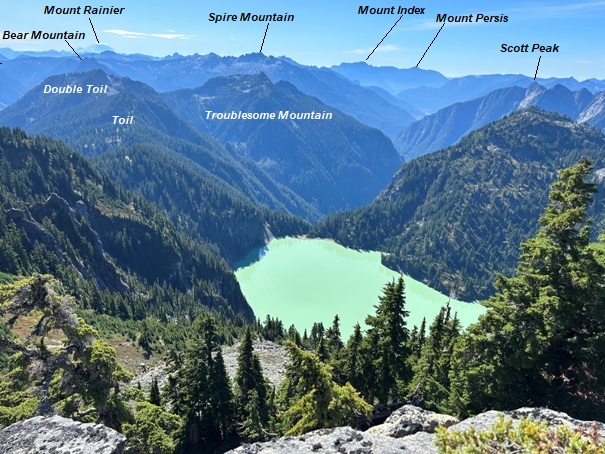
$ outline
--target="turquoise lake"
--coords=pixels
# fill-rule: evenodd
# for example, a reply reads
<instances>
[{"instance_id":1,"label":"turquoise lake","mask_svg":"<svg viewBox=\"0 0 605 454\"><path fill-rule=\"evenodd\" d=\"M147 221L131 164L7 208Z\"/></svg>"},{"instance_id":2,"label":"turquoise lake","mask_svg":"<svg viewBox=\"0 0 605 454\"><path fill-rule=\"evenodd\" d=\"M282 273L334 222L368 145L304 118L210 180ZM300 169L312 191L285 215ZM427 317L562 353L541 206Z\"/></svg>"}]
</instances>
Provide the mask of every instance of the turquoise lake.
<instances>
[{"instance_id":1,"label":"turquoise lake","mask_svg":"<svg viewBox=\"0 0 605 454\"><path fill-rule=\"evenodd\" d=\"M269 245L253 252L239 264L235 273L245 296L258 318L262 320L269 314L282 320L286 329L293 323L301 334L306 328L309 332L314 322L322 322L326 328L330 326L335 314L340 315L342 336L345 343L352 332L354 324L359 322L363 328L366 315L374 313L374 307L385 283L399 277L398 273L382 266L380 252L351 250L328 240L314 239L282 238L271 241ZM448 301L464 327L473 322L486 310L480 304L461 302L450 298L409 277L404 275L406 287L406 307L410 314L407 320L408 327L421 324L423 317L427 318L427 328L439 311Z\"/></svg>"}]
</instances>

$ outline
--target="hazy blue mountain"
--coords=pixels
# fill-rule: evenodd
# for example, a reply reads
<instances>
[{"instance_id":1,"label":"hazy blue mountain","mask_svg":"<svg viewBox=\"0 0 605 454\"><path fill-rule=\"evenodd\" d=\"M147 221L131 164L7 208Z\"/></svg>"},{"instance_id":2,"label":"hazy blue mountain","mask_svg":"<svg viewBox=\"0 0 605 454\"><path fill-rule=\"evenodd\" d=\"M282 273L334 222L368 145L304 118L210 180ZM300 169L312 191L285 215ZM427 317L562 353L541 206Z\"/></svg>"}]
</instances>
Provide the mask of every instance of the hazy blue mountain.
<instances>
[{"instance_id":1,"label":"hazy blue mountain","mask_svg":"<svg viewBox=\"0 0 605 454\"><path fill-rule=\"evenodd\" d=\"M153 89L143 83L109 75L97 70L92 72L53 76L43 82L14 104L0 112L0 124L20 127L33 134L43 134L62 139L85 155L94 155L119 147L147 144L186 157L254 202L273 208L314 219L320 214L293 191L276 182L250 160L236 159L214 139L201 133L173 112ZM60 86L76 84L82 86L90 84L98 86L106 85L110 87L106 95L82 94L54 95L42 93L46 84ZM135 118L132 125L113 125L113 116L118 114L125 116L132 114Z\"/></svg>"},{"instance_id":2,"label":"hazy blue mountain","mask_svg":"<svg viewBox=\"0 0 605 454\"><path fill-rule=\"evenodd\" d=\"M124 55L109 51L85 54L81 62L76 56L63 53L53 53L51 58L45 53L35 57L30 53L19 54L11 53L7 58L15 57L4 65L3 71L14 80L19 80L26 91L50 75L99 69L111 74L128 77L145 83L162 92L185 88L196 88L212 77L241 74L255 74L263 72L274 82L285 80L292 83L303 92L317 97L327 104L336 107L364 123L382 130L388 135L394 135L405 125L415 120L402 106L406 104L400 101L393 103L371 90L354 83L345 77L327 68L300 65L290 59L269 57L262 54L251 54L238 57L221 57L215 54L183 56L177 54L160 59L141 55ZM16 94L11 101L18 99Z\"/></svg>"},{"instance_id":3,"label":"hazy blue mountain","mask_svg":"<svg viewBox=\"0 0 605 454\"><path fill-rule=\"evenodd\" d=\"M556 85L551 88L546 88L534 82L525 89L518 87L513 87L495 90L487 95L470 101L456 103L428 116L405 128L394 141L396 147L407 161L422 155L454 144L469 132L496 120L516 110L532 106L536 106L542 109L567 115L574 119L578 119L582 113L590 104L594 95L584 88L577 91L572 91L561 85ZM587 122L592 125L597 125L592 121Z\"/></svg>"},{"instance_id":4,"label":"hazy blue mountain","mask_svg":"<svg viewBox=\"0 0 605 454\"><path fill-rule=\"evenodd\" d=\"M16 100L20 98L26 91L20 83L0 72L0 109L1 109L11 104Z\"/></svg>"},{"instance_id":5,"label":"hazy blue mountain","mask_svg":"<svg viewBox=\"0 0 605 454\"><path fill-rule=\"evenodd\" d=\"M182 90L165 96L187 121L173 110L155 90L140 82L114 76L95 69L91 72L52 76L0 113L0 124L23 127L29 133L43 134L62 139L85 155L95 155L117 148L143 144L162 148L186 157L252 201L313 220L324 214L369 203L388 182L401 163L401 159L388 138L380 131L368 127L296 89L292 84L282 82L275 85L265 76L235 76L224 79L214 79L197 91ZM216 121L209 127L199 121L207 108L220 111L241 110L253 112L288 110L295 112L332 111L335 119L328 121L269 121L260 126L258 122L236 121ZM109 85L109 93L104 95L81 94L56 95L43 93L44 85L61 86ZM133 125L113 125L113 118L115 114L134 115ZM207 134L211 134L227 145L227 149ZM214 97L212 102L200 102L200 98Z\"/></svg>"},{"instance_id":6,"label":"hazy blue mountain","mask_svg":"<svg viewBox=\"0 0 605 454\"><path fill-rule=\"evenodd\" d=\"M315 235L332 238L347 246L388 252L384 259L386 264L438 289L466 300L484 298L492 293L496 273L512 274L516 268L520 243L530 237L537 229L537 221L548 199L549 186L556 177L556 171L569 166L585 155L594 160L599 192L594 195L593 213L595 236L603 230L605 186L602 176L605 171L605 135L589 126L575 123L571 118L531 108L517 111L504 118L472 132L454 146L422 156L403 165L389 185L371 205L357 210L332 215L315 227Z\"/></svg>"},{"instance_id":7,"label":"hazy blue mountain","mask_svg":"<svg viewBox=\"0 0 605 454\"><path fill-rule=\"evenodd\" d=\"M321 68L300 65L290 60L265 56L261 54L250 54L239 57L220 57L213 54L202 56L193 56L171 61L170 65L163 64L164 70L159 73L156 80L148 82L161 92L181 88L196 88L212 77L229 75L265 73L272 82L283 80L291 83L304 93L317 97L325 103L341 110L345 113L370 126L380 129L388 135L392 135L399 131L401 124L409 124L414 120L412 116L401 108L389 102L371 90L357 84L327 68Z\"/></svg>"},{"instance_id":8,"label":"hazy blue mountain","mask_svg":"<svg viewBox=\"0 0 605 454\"><path fill-rule=\"evenodd\" d=\"M468 101L485 95L494 90L508 87L517 86L525 88L533 82L531 78L521 75L488 75L474 76L475 75L451 79L446 83L439 87L421 87L404 90L397 94L397 96L426 113L433 113L440 109L458 102Z\"/></svg>"},{"instance_id":9,"label":"hazy blue mountain","mask_svg":"<svg viewBox=\"0 0 605 454\"><path fill-rule=\"evenodd\" d=\"M402 91L396 96L426 113L434 113L440 109L458 102L462 102L470 100L486 95L494 90L516 86L525 88L534 83L533 78L522 75L472 75L451 79L440 87L425 87L413 88ZM535 82L547 88L552 88L559 84L573 92L585 88L593 93L605 90L605 82L592 79L580 82L573 78L554 78L542 79L538 78Z\"/></svg>"},{"instance_id":10,"label":"hazy blue mountain","mask_svg":"<svg viewBox=\"0 0 605 454\"><path fill-rule=\"evenodd\" d=\"M193 90L180 90L164 96L169 105L180 115L203 132L211 134L230 149L237 158L241 156L250 158L276 180L293 190L323 213L361 206L370 202L388 182L402 162L391 142L381 131L369 127L312 97L305 94L288 82L272 83L265 74L214 78L201 87ZM299 112L332 112L332 120L206 120L208 110L219 112L272 112L277 115L280 111Z\"/></svg>"},{"instance_id":11,"label":"hazy blue mountain","mask_svg":"<svg viewBox=\"0 0 605 454\"><path fill-rule=\"evenodd\" d=\"M420 87L439 87L447 83L448 78L436 71L420 69L415 67L404 69L388 66L378 67L370 65L364 62L356 62L354 63L345 63L329 68L364 86L377 86L386 90L392 94L396 94L406 89Z\"/></svg>"},{"instance_id":12,"label":"hazy blue mountain","mask_svg":"<svg viewBox=\"0 0 605 454\"><path fill-rule=\"evenodd\" d=\"M425 116L423 112L397 96L393 95L384 89L380 87L376 86L368 86L364 88L368 88L392 104L398 106L403 109L410 114L413 118L417 120Z\"/></svg>"}]
</instances>

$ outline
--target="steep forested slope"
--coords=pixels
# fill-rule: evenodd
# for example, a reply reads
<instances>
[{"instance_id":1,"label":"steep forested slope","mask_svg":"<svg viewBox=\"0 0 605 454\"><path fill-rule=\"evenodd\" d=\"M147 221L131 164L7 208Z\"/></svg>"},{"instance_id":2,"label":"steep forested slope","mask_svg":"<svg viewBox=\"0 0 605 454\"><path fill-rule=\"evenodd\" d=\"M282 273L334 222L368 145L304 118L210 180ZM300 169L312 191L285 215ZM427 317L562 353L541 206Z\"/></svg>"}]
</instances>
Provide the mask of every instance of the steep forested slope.
<instances>
[{"instance_id":1,"label":"steep forested slope","mask_svg":"<svg viewBox=\"0 0 605 454\"><path fill-rule=\"evenodd\" d=\"M267 172L275 180L294 191L323 213L361 206L370 202L387 183L401 164L401 160L388 138L378 130L365 126L352 118L312 97L304 94L287 82L272 83L264 74L218 78L210 80L202 87L192 90L183 90L166 94L164 98L177 113L201 131L212 135L228 147L236 157L250 158ZM280 113L330 112L333 118L324 120L267 119L263 120L209 120L207 111L224 112Z\"/></svg>"},{"instance_id":2,"label":"steep forested slope","mask_svg":"<svg viewBox=\"0 0 605 454\"><path fill-rule=\"evenodd\" d=\"M227 185L208 172L198 168L193 162L151 146L136 145L128 148L115 150L95 157L93 161L101 169L111 175L112 180L129 189L138 190L144 197L169 214L175 225L190 236L217 246L221 255L231 261L235 261L244 257L249 251L265 242L270 234L278 236L304 234L310 226L300 218L268 209L254 204L245 196Z\"/></svg>"},{"instance_id":3,"label":"steep forested slope","mask_svg":"<svg viewBox=\"0 0 605 454\"><path fill-rule=\"evenodd\" d=\"M601 189L605 154L605 136L591 127L577 124L567 117L531 108L516 112L468 135L457 145L423 156L403 165L384 192L369 206L358 210L331 216L315 228L315 235L331 237L348 246L381 250L389 253L385 258L386 263L440 290L468 300L485 297L492 292L492 284L496 273L513 273L516 265L519 244L535 232L541 208L546 203L549 184L554 180L557 170L570 165L585 155L594 160L597 180ZM602 191L596 195L593 207L597 233L603 226Z\"/></svg>"},{"instance_id":4,"label":"steep forested slope","mask_svg":"<svg viewBox=\"0 0 605 454\"><path fill-rule=\"evenodd\" d=\"M141 317L151 310L149 296L146 284L156 284L173 294L173 298L162 300L164 315L193 310L195 304L217 307L250 317L252 313L243 296L234 275L224 260L207 246L180 233L165 215L143 198L121 188L79 155L61 143L45 138L29 137L17 129L1 128L0 133L0 195L2 206L0 210L0 271L10 274L28 274L34 272L53 273L63 280L70 290L83 297L84 304L100 304L99 311ZM128 307L116 308L115 298L104 307L99 291L122 295L131 300L117 299ZM180 293L184 294L194 288L198 294L180 300L181 307L175 307Z\"/></svg>"}]
</instances>

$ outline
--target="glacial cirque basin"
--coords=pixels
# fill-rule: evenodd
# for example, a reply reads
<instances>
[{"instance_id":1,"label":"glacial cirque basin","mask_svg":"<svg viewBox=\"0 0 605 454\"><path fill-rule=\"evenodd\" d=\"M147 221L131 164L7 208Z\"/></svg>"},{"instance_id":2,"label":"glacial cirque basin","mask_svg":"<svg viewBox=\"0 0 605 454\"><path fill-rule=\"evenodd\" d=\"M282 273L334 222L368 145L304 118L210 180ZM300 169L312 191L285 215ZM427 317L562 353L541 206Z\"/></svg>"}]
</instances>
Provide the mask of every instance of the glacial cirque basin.
<instances>
[{"instance_id":1,"label":"glacial cirque basin","mask_svg":"<svg viewBox=\"0 0 605 454\"><path fill-rule=\"evenodd\" d=\"M327 330L336 314L340 316L342 337L345 343L358 321L363 329L366 315L373 314L383 287L388 282L399 277L398 273L382 266L379 252L348 249L329 240L289 238L271 240L269 245L259 250L252 251L249 256L238 264L236 275L242 290L257 318L264 320L267 314L282 320L286 329L293 323L301 334L306 328L309 332L314 322L322 322ZM479 304L462 302L452 299L409 277L404 275L406 287L406 308L410 313L407 322L409 328L421 324L423 317L427 319L427 329L439 311L448 301L464 327L474 322L486 309Z\"/></svg>"}]
</instances>

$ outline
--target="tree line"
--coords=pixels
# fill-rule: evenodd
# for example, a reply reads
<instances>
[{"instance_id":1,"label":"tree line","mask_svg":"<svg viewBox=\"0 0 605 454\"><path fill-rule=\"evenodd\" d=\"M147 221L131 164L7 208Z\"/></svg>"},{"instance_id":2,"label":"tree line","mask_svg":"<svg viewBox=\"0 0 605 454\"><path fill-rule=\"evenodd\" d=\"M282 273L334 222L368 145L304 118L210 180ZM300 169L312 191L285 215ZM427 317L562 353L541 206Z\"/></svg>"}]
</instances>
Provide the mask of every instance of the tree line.
<instances>
[{"instance_id":1,"label":"tree line","mask_svg":"<svg viewBox=\"0 0 605 454\"><path fill-rule=\"evenodd\" d=\"M82 353L70 352L65 359L80 365L79 371L92 367L106 380L97 393L79 389L51 368L53 355L45 346L43 328L34 337L37 345L20 346L6 324L0 330L3 339L5 361L21 361L0 390L0 416L9 414L9 409L28 402L18 415L25 418L38 408L34 399L46 398L63 415L101 421L126 433L133 448L143 452L222 452L243 442L260 441L281 435L296 435L320 428L355 424L370 417L377 405L409 402L430 409L463 417L489 409L502 410L526 406L546 406L583 419L600 419L605 401L605 382L601 366L605 345L605 246L590 241L590 220L586 212L596 185L588 181L593 164L585 158L572 167L561 171L550 192L550 201L541 218L537 234L523 244L516 277L498 277L496 294L483 303L488 311L466 330L462 330L456 314L446 305L434 319L410 328L407 324L405 285L403 277L386 284L373 313L366 317L364 328L357 324L347 342L342 341L338 315L327 329L320 323L301 335L294 326L286 329L280 321L268 316L264 322L243 323L237 334L241 339L235 380L229 380L221 350L221 324L210 312L198 315L181 349L168 350L168 379L162 388L154 381L149 390L120 390L118 380L124 374L113 358L111 350L96 342L82 320L79 331L86 341L80 341ZM283 342L290 356L283 383L276 390L265 377L252 341L258 336ZM56 393L36 394L27 384L28 362L33 358L46 364ZM18 295L39 295L35 291L22 292L31 283L3 285L0 292L3 311L15 313L15 304L28 300ZM124 403L128 400L136 402L134 410ZM21 388L5 388L19 382Z\"/></svg>"}]
</instances>

